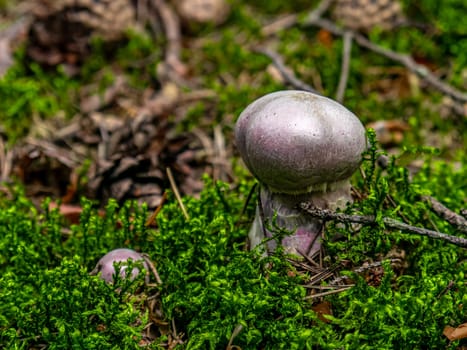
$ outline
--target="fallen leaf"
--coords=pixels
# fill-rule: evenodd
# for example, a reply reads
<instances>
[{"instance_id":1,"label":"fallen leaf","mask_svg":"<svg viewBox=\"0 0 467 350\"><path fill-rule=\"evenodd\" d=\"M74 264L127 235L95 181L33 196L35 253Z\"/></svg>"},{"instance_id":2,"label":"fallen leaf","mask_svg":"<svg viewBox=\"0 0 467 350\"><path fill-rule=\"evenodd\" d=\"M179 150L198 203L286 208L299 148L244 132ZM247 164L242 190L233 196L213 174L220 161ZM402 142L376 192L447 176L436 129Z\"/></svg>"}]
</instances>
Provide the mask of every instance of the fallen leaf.
<instances>
[{"instance_id":1,"label":"fallen leaf","mask_svg":"<svg viewBox=\"0 0 467 350\"><path fill-rule=\"evenodd\" d=\"M313 306L312 305L312 310L317 313L318 317L321 321L325 323L329 323L330 321L324 316L328 315L332 315L331 305L328 301L324 301L320 303Z\"/></svg>"},{"instance_id":2,"label":"fallen leaf","mask_svg":"<svg viewBox=\"0 0 467 350\"><path fill-rule=\"evenodd\" d=\"M443 336L444 334L450 341L457 340L467 338L467 323L464 323L455 328L450 326L446 326L443 332Z\"/></svg>"},{"instance_id":3,"label":"fallen leaf","mask_svg":"<svg viewBox=\"0 0 467 350\"><path fill-rule=\"evenodd\" d=\"M318 32L317 37L318 41L326 47L330 49L332 47L333 43L333 38L332 34L329 31L322 29Z\"/></svg>"}]
</instances>

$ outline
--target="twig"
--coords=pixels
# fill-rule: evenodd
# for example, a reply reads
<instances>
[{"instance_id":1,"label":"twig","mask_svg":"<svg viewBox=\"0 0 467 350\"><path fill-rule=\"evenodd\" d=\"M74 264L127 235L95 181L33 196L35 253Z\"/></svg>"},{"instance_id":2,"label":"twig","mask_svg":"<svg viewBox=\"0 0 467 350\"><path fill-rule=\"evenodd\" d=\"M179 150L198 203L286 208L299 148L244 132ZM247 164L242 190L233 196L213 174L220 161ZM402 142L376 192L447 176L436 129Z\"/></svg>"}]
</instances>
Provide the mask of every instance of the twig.
<instances>
[{"instance_id":1,"label":"twig","mask_svg":"<svg viewBox=\"0 0 467 350\"><path fill-rule=\"evenodd\" d=\"M454 236L443 233L422 228L409 225L391 218L383 217L382 221L386 227L420 235L427 236L432 238L444 240L455 245L466 248L467 246L467 239L465 238ZM336 213L326 209L321 209L313 207L310 203L302 203L300 206L305 212L314 217L320 218L325 221L334 220L339 222L356 223L371 225L377 224L375 217L370 215L366 216L356 215L351 215L340 213Z\"/></svg>"},{"instance_id":2,"label":"twig","mask_svg":"<svg viewBox=\"0 0 467 350\"><path fill-rule=\"evenodd\" d=\"M273 63L279 71L285 81L291 85L291 86L300 90L308 91L314 93L319 94L314 88L299 79L286 67L282 58L278 53L267 48L262 47L258 47L253 49L254 52L260 53L265 55L271 59Z\"/></svg>"},{"instance_id":3,"label":"twig","mask_svg":"<svg viewBox=\"0 0 467 350\"><path fill-rule=\"evenodd\" d=\"M13 166L13 160L14 154L12 150L7 149L7 148L4 143L3 139L0 135L0 181L6 181L10 176Z\"/></svg>"},{"instance_id":4,"label":"twig","mask_svg":"<svg viewBox=\"0 0 467 350\"><path fill-rule=\"evenodd\" d=\"M337 289L331 290L324 292L307 296L304 298L305 300L314 299L326 296L328 295L340 293L350 289L353 286L347 286L349 287L344 287Z\"/></svg>"},{"instance_id":5,"label":"twig","mask_svg":"<svg viewBox=\"0 0 467 350\"><path fill-rule=\"evenodd\" d=\"M358 274L359 274L374 268L381 267L384 261L375 261L377 262L370 263L366 263L363 265L351 271ZM329 285L336 285L341 282L347 279L350 279L351 277L344 275L345 276L341 276L334 278L331 282L330 280ZM388 261L392 264L402 261L398 258L393 258Z\"/></svg>"},{"instance_id":6,"label":"twig","mask_svg":"<svg viewBox=\"0 0 467 350\"><path fill-rule=\"evenodd\" d=\"M292 14L281 18L263 27L261 31L263 35L268 36L273 34L279 31L290 28L297 24L299 18L297 14ZM317 7L307 15L306 20L307 21L313 20L322 16L328 9L332 4L335 0L324 0L319 3Z\"/></svg>"},{"instance_id":7,"label":"twig","mask_svg":"<svg viewBox=\"0 0 467 350\"><path fill-rule=\"evenodd\" d=\"M142 254L141 254L143 258L149 267L156 280L157 284L160 285L162 284L162 281L158 272L151 260L148 254L144 253Z\"/></svg>"},{"instance_id":8,"label":"twig","mask_svg":"<svg viewBox=\"0 0 467 350\"><path fill-rule=\"evenodd\" d=\"M181 40L180 21L173 9L163 0L153 0L153 6L157 11L162 21L167 41L167 45L165 55L165 61L177 74L184 76L188 70L180 58L181 54Z\"/></svg>"},{"instance_id":9,"label":"twig","mask_svg":"<svg viewBox=\"0 0 467 350\"><path fill-rule=\"evenodd\" d=\"M186 220L189 220L189 216L185 207L182 200L172 173L170 168L166 168L166 172L171 186L172 191L173 191L177 201L179 205Z\"/></svg>"},{"instance_id":10,"label":"twig","mask_svg":"<svg viewBox=\"0 0 467 350\"><path fill-rule=\"evenodd\" d=\"M232 345L233 341L243 329L243 325L239 324L234 328L234 329L227 345L226 350L231 350L235 348L237 347Z\"/></svg>"},{"instance_id":11,"label":"twig","mask_svg":"<svg viewBox=\"0 0 467 350\"><path fill-rule=\"evenodd\" d=\"M62 147L58 146L51 142L46 140L40 140L30 137L26 138L26 143L38 149L46 155L58 161L63 164L69 168L74 169L80 165L80 161L74 153Z\"/></svg>"},{"instance_id":12,"label":"twig","mask_svg":"<svg viewBox=\"0 0 467 350\"><path fill-rule=\"evenodd\" d=\"M308 282L309 285L313 285L319 282L326 280L334 275L339 266L338 264L333 264L333 265L329 267L324 269L320 272L317 273L310 278Z\"/></svg>"},{"instance_id":13,"label":"twig","mask_svg":"<svg viewBox=\"0 0 467 350\"><path fill-rule=\"evenodd\" d=\"M161 210L166 200L167 196L167 192L165 190L162 196L160 204L157 207L151 215L147 220L145 224L145 225L149 227L155 221L157 216Z\"/></svg>"},{"instance_id":14,"label":"twig","mask_svg":"<svg viewBox=\"0 0 467 350\"><path fill-rule=\"evenodd\" d=\"M261 31L262 35L267 36L269 36L274 34L285 29L291 28L292 27L297 24L298 18L297 14L290 14L275 20L262 28Z\"/></svg>"},{"instance_id":15,"label":"twig","mask_svg":"<svg viewBox=\"0 0 467 350\"><path fill-rule=\"evenodd\" d=\"M416 74L428 83L443 93L461 102L467 102L467 93L461 91L447 84L442 81L432 73L424 66L415 62L411 56L406 54L402 54L385 48L374 43L369 40L364 36L354 31L346 30L341 29L332 22L328 20L316 17L314 18L307 18L302 24L306 26L311 25L323 28L335 35L343 36L348 31L352 33L355 40L359 45L401 64L407 68L407 69Z\"/></svg>"},{"instance_id":16,"label":"twig","mask_svg":"<svg viewBox=\"0 0 467 350\"><path fill-rule=\"evenodd\" d=\"M467 221L465 218L449 209L440 202L434 198L430 196L423 196L423 199L430 203L434 212L462 232L467 233Z\"/></svg>"},{"instance_id":17,"label":"twig","mask_svg":"<svg viewBox=\"0 0 467 350\"><path fill-rule=\"evenodd\" d=\"M341 285L337 286L333 285L304 285L303 287L308 289L327 290L334 290L337 288L349 287L353 287L356 285L352 284L349 284L345 285ZM347 277L346 275L345 277Z\"/></svg>"},{"instance_id":18,"label":"twig","mask_svg":"<svg viewBox=\"0 0 467 350\"><path fill-rule=\"evenodd\" d=\"M437 295L437 299L439 299L452 289L455 285L455 282L452 280L451 279L448 283L448 285Z\"/></svg>"},{"instance_id":19,"label":"twig","mask_svg":"<svg viewBox=\"0 0 467 350\"><path fill-rule=\"evenodd\" d=\"M305 20L305 22L309 22L319 18L325 13L335 0L322 0L314 10L309 13Z\"/></svg>"},{"instance_id":20,"label":"twig","mask_svg":"<svg viewBox=\"0 0 467 350\"><path fill-rule=\"evenodd\" d=\"M339 82L335 98L339 103L343 103L346 88L349 74L349 69L353 36L352 32L345 30L343 38L343 53L342 58L341 73Z\"/></svg>"}]
</instances>

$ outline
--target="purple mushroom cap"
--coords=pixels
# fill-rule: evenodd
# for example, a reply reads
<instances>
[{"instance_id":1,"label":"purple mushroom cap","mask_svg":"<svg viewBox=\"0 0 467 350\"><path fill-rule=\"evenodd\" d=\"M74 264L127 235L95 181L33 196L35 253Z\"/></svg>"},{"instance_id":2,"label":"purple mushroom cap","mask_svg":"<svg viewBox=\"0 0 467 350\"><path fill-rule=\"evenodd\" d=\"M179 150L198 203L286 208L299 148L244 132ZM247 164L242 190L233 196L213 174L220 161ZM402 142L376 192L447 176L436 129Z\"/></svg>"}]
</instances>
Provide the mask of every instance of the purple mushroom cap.
<instances>
[{"instance_id":1,"label":"purple mushroom cap","mask_svg":"<svg viewBox=\"0 0 467 350\"><path fill-rule=\"evenodd\" d=\"M361 163L361 155L367 144L364 127L358 118L350 111L338 103L328 98L304 91L289 90L271 93L260 98L249 105L241 114L236 124L235 133L236 145L246 165L256 178L275 192L296 194L325 189L327 185L349 178Z\"/></svg>"},{"instance_id":2,"label":"purple mushroom cap","mask_svg":"<svg viewBox=\"0 0 467 350\"><path fill-rule=\"evenodd\" d=\"M95 274L100 273L100 277L109 283L113 283L113 278L115 274L115 270L114 263L121 262L125 262L130 259L134 261L143 261L143 265L146 270L149 270L146 262L141 254L133 250L125 248L120 248L111 251L102 257L98 262L94 270L90 273ZM120 266L120 276L123 278L130 277L128 278L134 279L140 272L138 268L133 268L130 275L126 271L127 266L123 265Z\"/></svg>"}]
</instances>

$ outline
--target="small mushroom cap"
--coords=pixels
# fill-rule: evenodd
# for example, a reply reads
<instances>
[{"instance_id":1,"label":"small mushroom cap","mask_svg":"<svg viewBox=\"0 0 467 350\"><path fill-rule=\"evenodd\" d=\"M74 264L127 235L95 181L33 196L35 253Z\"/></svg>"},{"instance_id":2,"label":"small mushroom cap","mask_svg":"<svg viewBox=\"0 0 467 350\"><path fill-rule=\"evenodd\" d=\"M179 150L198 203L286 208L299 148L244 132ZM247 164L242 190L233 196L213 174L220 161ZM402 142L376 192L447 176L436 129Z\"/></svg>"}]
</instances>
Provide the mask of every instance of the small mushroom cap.
<instances>
[{"instance_id":1,"label":"small mushroom cap","mask_svg":"<svg viewBox=\"0 0 467 350\"><path fill-rule=\"evenodd\" d=\"M240 115L236 124L235 133L236 145L247 167L259 181L269 186L272 191L284 193L304 193L317 190L325 190L327 186L348 179L358 167L361 162L361 155L367 144L365 130L361 122L352 112L333 100L308 92L291 90L271 93L260 98L249 105Z\"/></svg>"},{"instance_id":2,"label":"small mushroom cap","mask_svg":"<svg viewBox=\"0 0 467 350\"><path fill-rule=\"evenodd\" d=\"M143 256L139 253L133 250L125 248L120 248L109 252L100 259L97 264L95 268L92 272L92 274L96 274L100 272L100 277L109 283L113 283L113 277L115 273L114 263L121 262L125 262L130 259L134 261L143 261L143 265L147 271L148 269L147 263L144 260ZM126 271L126 266L121 264L120 269L120 276L123 278L128 277L134 279L140 272L138 268L133 268L130 276Z\"/></svg>"}]
</instances>

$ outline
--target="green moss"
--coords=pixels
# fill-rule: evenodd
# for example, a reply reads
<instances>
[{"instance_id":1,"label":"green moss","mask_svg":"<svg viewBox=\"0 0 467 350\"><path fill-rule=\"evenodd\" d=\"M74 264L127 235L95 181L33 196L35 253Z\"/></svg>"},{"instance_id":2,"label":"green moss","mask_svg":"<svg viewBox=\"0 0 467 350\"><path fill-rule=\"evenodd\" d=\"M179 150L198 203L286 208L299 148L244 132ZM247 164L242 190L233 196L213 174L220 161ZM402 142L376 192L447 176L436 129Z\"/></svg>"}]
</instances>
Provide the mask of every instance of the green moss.
<instances>
[{"instance_id":1,"label":"green moss","mask_svg":"<svg viewBox=\"0 0 467 350\"><path fill-rule=\"evenodd\" d=\"M31 204L19 191L14 202L3 199L2 203L5 207L0 215L1 229L1 254L0 267L2 274L0 281L0 343L3 348L30 348L45 343L55 349L96 349L113 348L117 344L125 348L136 348L147 316L145 312L140 312L141 304L133 295L136 289L142 286L142 276L134 281L118 280L114 286L107 285L97 277L89 275L89 271L103 253L115 247L124 246L129 234L132 238L132 247L137 246L139 241L133 239L140 234L144 236L147 231L142 221L136 220L130 225L129 205L125 206L117 213L115 203L108 204L105 218L99 218L90 201L83 202L82 226L72 226L68 233L64 232L66 221L55 211L47 210L48 202L44 203L44 210L40 213L33 209ZM137 210L143 220L146 211ZM121 223L121 228L116 228L116 222Z\"/></svg>"},{"instance_id":2,"label":"green moss","mask_svg":"<svg viewBox=\"0 0 467 350\"><path fill-rule=\"evenodd\" d=\"M442 241L387 229L380 219L385 215L417 226L437 229L452 235L459 234L455 229L433 213L420 196L430 194L455 210L461 209L466 194L464 166L457 170L442 162L435 161L433 152L424 151L426 163L409 182L403 156L393 158L387 170L374 164L380 152L374 143L363 165L364 177L356 176L353 183L364 198L347 210L376 216L379 224L358 229L328 224L325 244L331 260L358 266L365 261L378 260L395 247L405 250L407 266L402 274L395 274L389 264L384 263L384 273L380 286L369 285L363 278L348 272L357 284L347 291L327 298L334 310L327 323L320 322L305 299L304 276L296 274L280 250L270 257L262 258L259 251L245 251L245 238L255 210L252 202L242 217L242 209L252 184L244 181L236 188L206 180L205 188L199 199L185 197L183 201L191 219L185 219L172 195L157 218L158 230L148 229L145 225L147 210L128 203L119 208L113 200L107 204L105 216L98 215L92 202L84 201L80 224L67 229L67 224L54 210L35 211L19 191L12 200L4 198L0 201L4 208L0 213L0 244L2 252L0 284L6 292L0 295L0 345L26 347L44 343L55 348L110 348L123 343L128 348L136 347L147 316L140 302L155 292L154 287L143 287L141 279L125 287L128 293L120 293L88 273L106 251L119 247L129 247L149 253L163 282L157 289L165 316L176 323L178 331L186 334L184 348L226 348L234 330L240 330L232 343L244 349L305 349L318 346L324 349L344 348L359 349L374 344L382 349L409 348L455 348L458 342L449 343L441 334L446 325L456 326L464 321L466 257L465 250ZM421 150L406 150L418 157Z\"/></svg>"},{"instance_id":3,"label":"green moss","mask_svg":"<svg viewBox=\"0 0 467 350\"><path fill-rule=\"evenodd\" d=\"M34 63L27 63L20 51L15 63L0 80L0 118L3 126L9 137L12 143L19 137L24 135L29 129L31 120L33 116L41 118L52 116L62 113L66 115L71 115L76 110L73 104L73 100L78 86L79 86L77 81L66 76L60 68L52 72L46 72L38 65Z\"/></svg>"}]
</instances>

